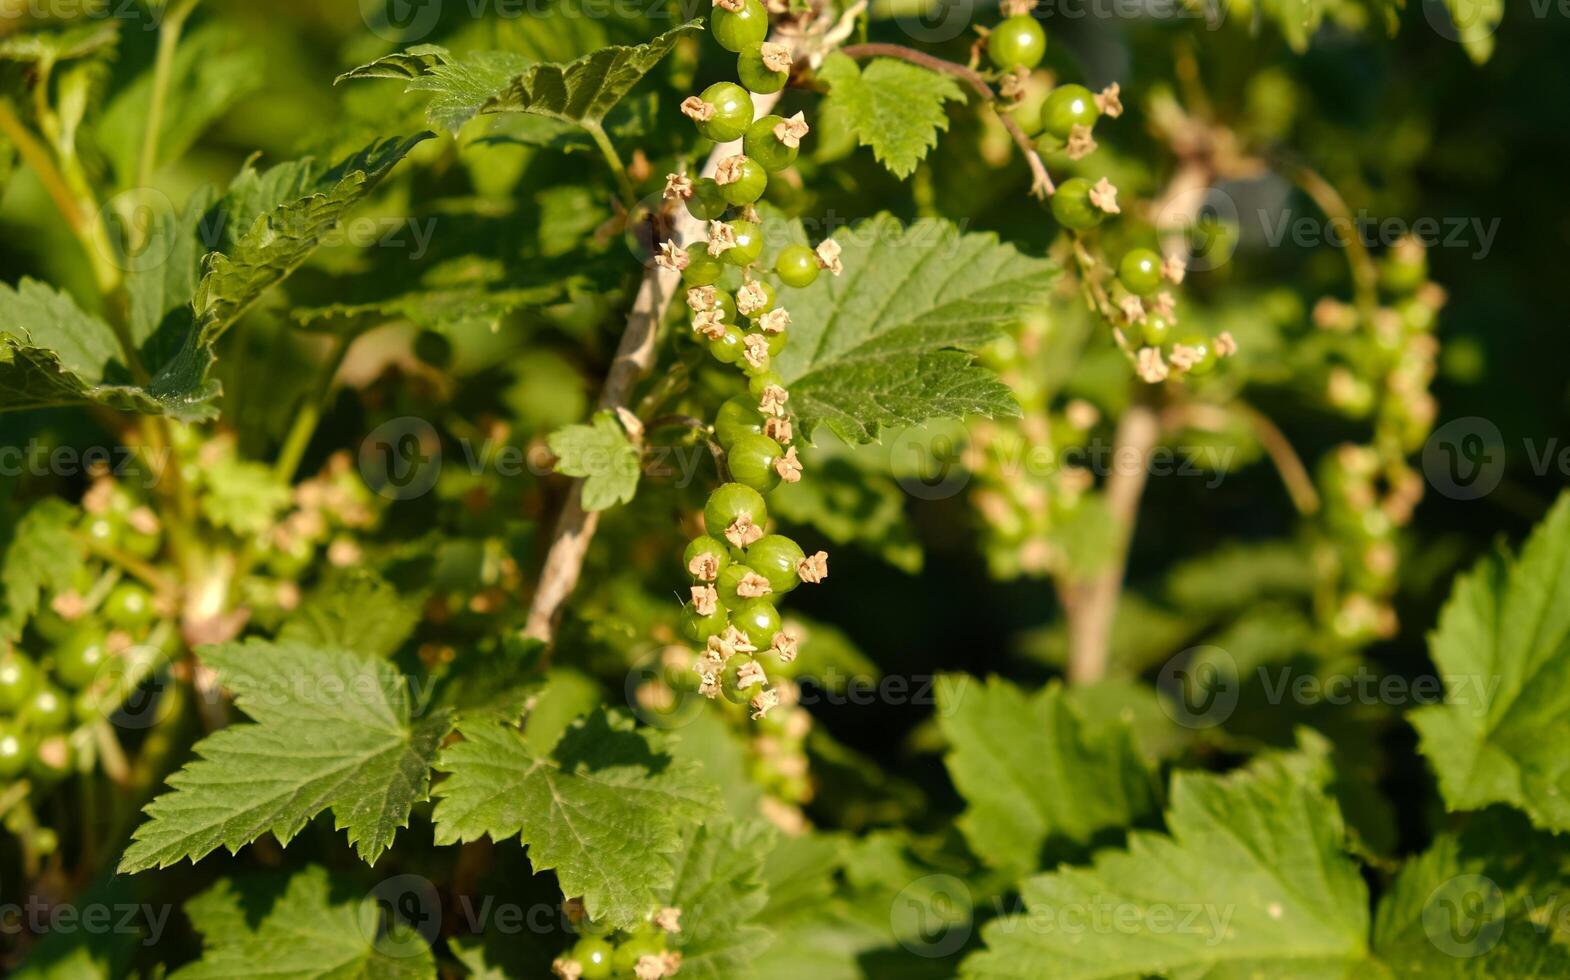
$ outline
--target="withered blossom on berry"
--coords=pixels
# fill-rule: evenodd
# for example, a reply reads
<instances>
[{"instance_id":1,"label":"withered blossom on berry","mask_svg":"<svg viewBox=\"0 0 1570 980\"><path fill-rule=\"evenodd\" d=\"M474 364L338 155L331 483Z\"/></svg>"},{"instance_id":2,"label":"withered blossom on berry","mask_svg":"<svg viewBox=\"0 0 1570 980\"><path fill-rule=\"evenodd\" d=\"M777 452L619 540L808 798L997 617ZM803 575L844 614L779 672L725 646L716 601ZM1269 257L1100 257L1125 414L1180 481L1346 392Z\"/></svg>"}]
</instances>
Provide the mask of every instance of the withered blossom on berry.
<instances>
[{"instance_id":1,"label":"withered blossom on berry","mask_svg":"<svg viewBox=\"0 0 1570 980\"><path fill-rule=\"evenodd\" d=\"M770 710L778 706L779 702L779 695L774 690L763 690L749 702L752 711L751 716L752 720L760 720L766 716Z\"/></svg>"},{"instance_id":2,"label":"withered blossom on berry","mask_svg":"<svg viewBox=\"0 0 1570 980\"><path fill-rule=\"evenodd\" d=\"M1152 303L1154 312L1170 319L1175 319L1176 300L1172 293L1165 291L1160 291Z\"/></svg>"},{"instance_id":3,"label":"withered blossom on berry","mask_svg":"<svg viewBox=\"0 0 1570 980\"><path fill-rule=\"evenodd\" d=\"M1003 0L999 5L1000 11L1004 17L1018 16L1031 13L1038 6L1038 0Z\"/></svg>"},{"instance_id":4,"label":"withered blossom on berry","mask_svg":"<svg viewBox=\"0 0 1570 980\"><path fill-rule=\"evenodd\" d=\"M815 250L820 266L836 276L842 276L844 269L841 259L842 249L840 245L832 239L826 239L818 245Z\"/></svg>"},{"instance_id":5,"label":"withered blossom on berry","mask_svg":"<svg viewBox=\"0 0 1570 980\"><path fill-rule=\"evenodd\" d=\"M560 956L552 962L552 972L561 980L581 980L584 968L578 961Z\"/></svg>"},{"instance_id":6,"label":"withered blossom on berry","mask_svg":"<svg viewBox=\"0 0 1570 980\"><path fill-rule=\"evenodd\" d=\"M1169 375L1169 369L1162 356L1160 349L1156 347L1144 347L1138 352L1136 362L1136 373L1143 381L1153 384L1164 381Z\"/></svg>"},{"instance_id":7,"label":"withered blossom on berry","mask_svg":"<svg viewBox=\"0 0 1570 980\"><path fill-rule=\"evenodd\" d=\"M771 71L778 72L790 71L792 67L791 48L787 45L774 42L762 42L760 49L760 55L763 65Z\"/></svg>"},{"instance_id":8,"label":"withered blossom on berry","mask_svg":"<svg viewBox=\"0 0 1570 980\"><path fill-rule=\"evenodd\" d=\"M1076 398L1068 402L1065 407L1065 416L1071 426L1082 431L1090 429L1100 420L1100 411L1091 403L1083 399Z\"/></svg>"},{"instance_id":9,"label":"withered blossom on berry","mask_svg":"<svg viewBox=\"0 0 1570 980\"><path fill-rule=\"evenodd\" d=\"M683 960L683 953L679 950L666 950L658 954L662 957L665 967L667 976L674 977L680 970Z\"/></svg>"},{"instance_id":10,"label":"withered blossom on berry","mask_svg":"<svg viewBox=\"0 0 1570 980\"><path fill-rule=\"evenodd\" d=\"M822 582L828 575L827 565L828 559L827 551L819 551L813 555L803 558L798 564L798 575L804 583L815 584Z\"/></svg>"},{"instance_id":11,"label":"withered blossom on berry","mask_svg":"<svg viewBox=\"0 0 1570 980\"><path fill-rule=\"evenodd\" d=\"M637 980L661 980L666 976L665 963L663 956L655 954L645 954L639 958L634 967L634 974Z\"/></svg>"},{"instance_id":12,"label":"withered blossom on berry","mask_svg":"<svg viewBox=\"0 0 1570 980\"><path fill-rule=\"evenodd\" d=\"M739 581L736 586L737 595L746 598L758 598L768 595L773 591L767 579L755 572L747 572Z\"/></svg>"},{"instance_id":13,"label":"withered blossom on berry","mask_svg":"<svg viewBox=\"0 0 1570 980\"><path fill-rule=\"evenodd\" d=\"M668 174L663 193L664 199L677 200L684 200L692 197L694 190L693 182L686 174L673 172Z\"/></svg>"},{"instance_id":14,"label":"withered blossom on berry","mask_svg":"<svg viewBox=\"0 0 1570 980\"><path fill-rule=\"evenodd\" d=\"M1181 344L1174 344L1170 358L1171 366L1180 372L1187 372L1204 359L1204 349L1197 346Z\"/></svg>"},{"instance_id":15,"label":"withered blossom on berry","mask_svg":"<svg viewBox=\"0 0 1570 980\"><path fill-rule=\"evenodd\" d=\"M1184 280L1187 270L1186 260L1181 256L1174 253L1166 256L1163 261L1161 271L1162 277L1175 284L1181 284Z\"/></svg>"},{"instance_id":16,"label":"withered blossom on berry","mask_svg":"<svg viewBox=\"0 0 1570 980\"><path fill-rule=\"evenodd\" d=\"M739 690L744 690L750 687L763 686L767 680L765 672L761 664L754 660L741 665L737 673L737 680L736 685Z\"/></svg>"},{"instance_id":17,"label":"withered blossom on berry","mask_svg":"<svg viewBox=\"0 0 1570 980\"><path fill-rule=\"evenodd\" d=\"M709 254L716 257L721 255L726 251L737 246L735 229L721 221L710 221L709 238L707 248Z\"/></svg>"},{"instance_id":18,"label":"withered blossom on berry","mask_svg":"<svg viewBox=\"0 0 1570 980\"><path fill-rule=\"evenodd\" d=\"M758 321L759 328L766 333L777 334L783 332L791 322L791 316L785 308L779 307L763 315Z\"/></svg>"},{"instance_id":19,"label":"withered blossom on berry","mask_svg":"<svg viewBox=\"0 0 1570 980\"><path fill-rule=\"evenodd\" d=\"M760 371L767 369L769 362L768 342L766 337L760 334L748 334L743 339L744 350L743 356L749 366Z\"/></svg>"},{"instance_id":20,"label":"withered blossom on berry","mask_svg":"<svg viewBox=\"0 0 1570 980\"><path fill-rule=\"evenodd\" d=\"M689 308L696 312L712 311L719 308L718 293L715 287L711 285L688 288L686 297Z\"/></svg>"},{"instance_id":21,"label":"withered blossom on berry","mask_svg":"<svg viewBox=\"0 0 1570 980\"><path fill-rule=\"evenodd\" d=\"M161 532L162 522L157 515L151 508L144 505L135 508L127 516L127 522L132 529L142 535L155 535Z\"/></svg>"},{"instance_id":22,"label":"withered blossom on berry","mask_svg":"<svg viewBox=\"0 0 1570 980\"><path fill-rule=\"evenodd\" d=\"M782 663L788 664L794 661L798 654L799 641L795 634L782 630L776 632L772 639L771 650L778 656Z\"/></svg>"},{"instance_id":23,"label":"withered blossom on berry","mask_svg":"<svg viewBox=\"0 0 1570 980\"><path fill-rule=\"evenodd\" d=\"M786 147L794 149L799 148L802 139L811 131L803 112L798 112L794 115L773 126L773 135Z\"/></svg>"},{"instance_id":24,"label":"withered blossom on berry","mask_svg":"<svg viewBox=\"0 0 1570 980\"><path fill-rule=\"evenodd\" d=\"M680 110L683 114L699 123L706 122L713 118L715 111L715 107L697 96L690 96L681 103Z\"/></svg>"},{"instance_id":25,"label":"withered blossom on berry","mask_svg":"<svg viewBox=\"0 0 1570 980\"><path fill-rule=\"evenodd\" d=\"M1117 189L1107 178L1102 177L1092 188L1089 194L1090 200L1093 205L1108 214L1116 214L1121 213L1117 200Z\"/></svg>"},{"instance_id":26,"label":"withered blossom on berry","mask_svg":"<svg viewBox=\"0 0 1570 980\"><path fill-rule=\"evenodd\" d=\"M764 424L764 435L783 445L789 444L793 439L793 426L788 418L780 417L767 417Z\"/></svg>"},{"instance_id":27,"label":"withered blossom on berry","mask_svg":"<svg viewBox=\"0 0 1570 980\"><path fill-rule=\"evenodd\" d=\"M1118 118L1123 113L1123 106L1120 99L1120 84L1113 82L1096 95L1094 99L1101 113L1109 118Z\"/></svg>"},{"instance_id":28,"label":"withered blossom on berry","mask_svg":"<svg viewBox=\"0 0 1570 980\"><path fill-rule=\"evenodd\" d=\"M738 154L726 158L717 165L714 175L715 182L722 185L729 185L741 180L745 173L745 168L748 158L744 155Z\"/></svg>"},{"instance_id":29,"label":"withered blossom on berry","mask_svg":"<svg viewBox=\"0 0 1570 980\"><path fill-rule=\"evenodd\" d=\"M767 384L760 397L759 410L763 415L783 416L785 412L785 405L789 398L788 390L778 385Z\"/></svg>"},{"instance_id":30,"label":"withered blossom on berry","mask_svg":"<svg viewBox=\"0 0 1570 980\"><path fill-rule=\"evenodd\" d=\"M1232 334L1228 331L1222 331L1214 340L1214 347L1218 357L1229 357L1235 355L1238 350L1238 345Z\"/></svg>"},{"instance_id":31,"label":"withered blossom on berry","mask_svg":"<svg viewBox=\"0 0 1570 980\"><path fill-rule=\"evenodd\" d=\"M784 454L775 460L774 469L783 481L787 483L798 483L801 479L803 468L797 456L797 449L793 446L788 448Z\"/></svg>"},{"instance_id":32,"label":"withered blossom on berry","mask_svg":"<svg viewBox=\"0 0 1570 980\"><path fill-rule=\"evenodd\" d=\"M756 281L749 280L742 285L735 295L736 304L739 311L743 314L749 316L765 308L769 302L767 293L763 285Z\"/></svg>"},{"instance_id":33,"label":"withered blossom on berry","mask_svg":"<svg viewBox=\"0 0 1570 980\"><path fill-rule=\"evenodd\" d=\"M717 699L721 692L721 687L718 673L704 666L700 666L699 673L700 678L699 691L701 695L711 700Z\"/></svg>"},{"instance_id":34,"label":"withered blossom on berry","mask_svg":"<svg viewBox=\"0 0 1570 980\"><path fill-rule=\"evenodd\" d=\"M748 547L764 536L763 529L755 524L750 514L741 514L725 529L724 536L733 546L740 548Z\"/></svg>"},{"instance_id":35,"label":"withered blossom on berry","mask_svg":"<svg viewBox=\"0 0 1570 980\"><path fill-rule=\"evenodd\" d=\"M680 920L682 913L681 908L667 906L658 910L653 917L653 921L657 927L668 933L676 934L681 932Z\"/></svg>"},{"instance_id":36,"label":"withered blossom on berry","mask_svg":"<svg viewBox=\"0 0 1570 980\"><path fill-rule=\"evenodd\" d=\"M711 616L717 611L718 595L716 588L712 585L707 585L692 586L690 590L692 604L700 616Z\"/></svg>"},{"instance_id":37,"label":"withered blossom on berry","mask_svg":"<svg viewBox=\"0 0 1570 980\"><path fill-rule=\"evenodd\" d=\"M710 310L698 314L694 317L693 324L694 331L711 340L719 340L723 338L726 332L726 325L723 319L723 313L718 310Z\"/></svg>"},{"instance_id":38,"label":"withered blossom on berry","mask_svg":"<svg viewBox=\"0 0 1570 980\"><path fill-rule=\"evenodd\" d=\"M734 13L741 13L745 8L745 0L713 0L713 6Z\"/></svg>"},{"instance_id":39,"label":"withered blossom on berry","mask_svg":"<svg viewBox=\"0 0 1570 980\"><path fill-rule=\"evenodd\" d=\"M660 267L677 272L681 272L687 268L689 261L687 253L673 242L667 241L661 245L660 251L656 258L656 262Z\"/></svg>"},{"instance_id":40,"label":"withered blossom on berry","mask_svg":"<svg viewBox=\"0 0 1570 980\"><path fill-rule=\"evenodd\" d=\"M1091 127L1081 124L1076 124L1071 128L1066 147L1067 156L1072 160L1079 160L1092 153L1097 149L1097 144L1093 137Z\"/></svg>"},{"instance_id":41,"label":"withered blossom on berry","mask_svg":"<svg viewBox=\"0 0 1570 980\"><path fill-rule=\"evenodd\" d=\"M748 653L755 652L757 648L735 625L729 625L722 635L722 641L737 653Z\"/></svg>"},{"instance_id":42,"label":"withered blossom on berry","mask_svg":"<svg viewBox=\"0 0 1570 980\"><path fill-rule=\"evenodd\" d=\"M1139 296L1128 295L1119 300L1119 305L1126 319L1132 323L1143 322L1147 317L1143 302Z\"/></svg>"},{"instance_id":43,"label":"withered blossom on berry","mask_svg":"<svg viewBox=\"0 0 1570 980\"><path fill-rule=\"evenodd\" d=\"M1011 102L1018 101L1025 94L1030 76L1030 70L1019 65L1005 73L999 81L998 89L1000 97L1004 100Z\"/></svg>"},{"instance_id":44,"label":"withered blossom on berry","mask_svg":"<svg viewBox=\"0 0 1570 980\"><path fill-rule=\"evenodd\" d=\"M718 557L710 553L703 553L694 556L688 565L689 573L700 580L706 582L713 582L717 577L719 569Z\"/></svg>"}]
</instances>

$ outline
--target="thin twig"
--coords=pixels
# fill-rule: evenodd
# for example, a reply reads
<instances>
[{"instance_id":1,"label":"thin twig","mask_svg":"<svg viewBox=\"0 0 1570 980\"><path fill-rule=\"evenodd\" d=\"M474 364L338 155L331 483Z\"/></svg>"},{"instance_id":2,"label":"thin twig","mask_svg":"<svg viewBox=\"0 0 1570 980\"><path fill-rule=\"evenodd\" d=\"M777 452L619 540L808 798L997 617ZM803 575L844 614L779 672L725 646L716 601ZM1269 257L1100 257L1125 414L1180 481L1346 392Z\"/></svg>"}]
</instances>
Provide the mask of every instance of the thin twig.
<instances>
[{"instance_id":1,"label":"thin twig","mask_svg":"<svg viewBox=\"0 0 1570 980\"><path fill-rule=\"evenodd\" d=\"M1023 154L1032 173L1032 195L1044 199L1055 193L1055 186L1040 155L1013 117L999 107L997 94L980 73L969 67L935 57L913 48L890 43L866 43L846 47L840 52L854 59L887 57L901 60L963 80L993 108L1001 122Z\"/></svg>"}]
</instances>

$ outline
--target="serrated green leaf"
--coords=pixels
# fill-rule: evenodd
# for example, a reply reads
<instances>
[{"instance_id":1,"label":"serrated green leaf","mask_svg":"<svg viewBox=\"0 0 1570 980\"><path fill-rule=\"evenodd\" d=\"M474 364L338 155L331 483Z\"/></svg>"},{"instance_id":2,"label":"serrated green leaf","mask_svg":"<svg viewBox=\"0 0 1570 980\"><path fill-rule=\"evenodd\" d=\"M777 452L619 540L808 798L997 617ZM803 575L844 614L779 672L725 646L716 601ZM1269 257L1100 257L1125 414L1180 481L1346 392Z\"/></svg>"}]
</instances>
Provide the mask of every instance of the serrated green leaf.
<instances>
[{"instance_id":1,"label":"serrated green leaf","mask_svg":"<svg viewBox=\"0 0 1570 980\"><path fill-rule=\"evenodd\" d=\"M391 844L398 829L406 825L412 805L426 798L432 759L450 726L447 712L437 711L420 718L407 679L388 664L345 650L254 640L205 648L200 655L235 695L237 705L253 722L223 729L196 744L196 759L167 780L171 789L150 803L119 868L124 874L171 865L187 857L195 861L221 846L233 852L269 831L285 845L315 816L329 808L362 859L373 863Z\"/></svg>"},{"instance_id":2,"label":"serrated green leaf","mask_svg":"<svg viewBox=\"0 0 1570 980\"><path fill-rule=\"evenodd\" d=\"M772 827L758 820L734 823L716 820L688 831L682 852L674 859L675 882L663 903L682 910L681 931L672 942L683 954L680 976L705 980L744 980L755 975L752 962L768 948L773 936L757 919L769 901L763 877L764 864L775 845L776 835Z\"/></svg>"},{"instance_id":3,"label":"serrated green leaf","mask_svg":"<svg viewBox=\"0 0 1570 980\"><path fill-rule=\"evenodd\" d=\"M1013 396L992 370L976 364L970 352L992 340L1022 305L1039 301L1059 271L1052 261L1025 256L991 234L963 234L949 222L925 219L907 227L886 213L834 236L843 249L844 276L822 275L813 286L790 293L791 342L774 365L790 386L790 407L806 434L825 424L846 443L874 441L884 428L950 417L1018 415Z\"/></svg>"},{"instance_id":4,"label":"serrated green leaf","mask_svg":"<svg viewBox=\"0 0 1570 980\"><path fill-rule=\"evenodd\" d=\"M1093 841L1148 820L1159 810L1154 775L1139 752L1132 728L1118 716L1090 721L1069 704L1062 687L1054 683L1031 695L999 677L984 682L961 675L948 677L938 688L938 721L951 747L945 761L951 776L968 805L958 824L972 850L990 866L1018 879L1058 859L1079 856Z\"/></svg>"},{"instance_id":5,"label":"serrated green leaf","mask_svg":"<svg viewBox=\"0 0 1570 980\"><path fill-rule=\"evenodd\" d=\"M1101 852L1091 867L1069 867L1028 880L1021 891L1029 912L991 922L982 930L988 949L965 960L963 975L970 980L1034 980L1039 977L1138 980L1151 975L1232 980L1263 975L1300 980L1336 980L1368 974L1369 894L1356 863L1347 856L1340 813L1322 789L1328 776L1323 745L1314 740L1308 753L1264 756L1245 770L1224 776L1179 771L1173 778L1167 834L1134 832L1125 850Z\"/></svg>"},{"instance_id":6,"label":"serrated green leaf","mask_svg":"<svg viewBox=\"0 0 1570 980\"><path fill-rule=\"evenodd\" d=\"M291 488L269 466L225 453L205 463L201 471L201 497L204 515L218 527L226 528L242 536L257 535L272 527L276 519L288 506L292 498Z\"/></svg>"},{"instance_id":7,"label":"serrated green leaf","mask_svg":"<svg viewBox=\"0 0 1570 980\"><path fill-rule=\"evenodd\" d=\"M557 472L584 480L582 501L585 511L593 512L631 501L636 493L641 473L639 454L613 412L601 411L594 416L590 425L571 425L552 433L547 440L551 452L558 457Z\"/></svg>"},{"instance_id":8,"label":"serrated green leaf","mask_svg":"<svg viewBox=\"0 0 1570 980\"><path fill-rule=\"evenodd\" d=\"M598 125L616 104L671 51L679 39L702 30L700 21L691 21L638 46L607 45L567 64L533 61L528 56L509 52L480 52L456 59L444 48L425 44L363 65L341 75L337 81L360 78L387 78L407 80L406 90L434 93L427 113L432 125L455 132L475 116L486 113L525 112L583 125Z\"/></svg>"},{"instance_id":9,"label":"serrated green leaf","mask_svg":"<svg viewBox=\"0 0 1570 980\"><path fill-rule=\"evenodd\" d=\"M1435 770L1448 809L1478 810L1492 803L1505 803L1523 810L1537 826L1558 831L1570 829L1570 755L1562 750L1570 736L1570 517L1570 494L1565 494L1527 540L1518 558L1491 558L1458 580L1430 639L1430 652L1447 689L1445 704L1418 708L1409 715L1420 736L1420 748Z\"/></svg>"},{"instance_id":10,"label":"serrated green leaf","mask_svg":"<svg viewBox=\"0 0 1570 980\"><path fill-rule=\"evenodd\" d=\"M938 141L938 132L948 130L947 101L964 101L966 94L954 78L907 62L888 58L875 58L863 68L843 54L831 54L817 73L830 86L826 102L840 113L862 146L871 147L877 160L898 178L907 178Z\"/></svg>"},{"instance_id":11,"label":"serrated green leaf","mask_svg":"<svg viewBox=\"0 0 1570 980\"><path fill-rule=\"evenodd\" d=\"M201 959L170 974L173 980L238 980L264 977L276 980L420 980L436 977L435 960L428 946L416 936L401 932L391 939L381 938L382 910L375 897L349 883L331 878L326 870L313 864L282 883L275 878L224 879L185 904L185 912L204 940Z\"/></svg>"},{"instance_id":12,"label":"serrated green leaf","mask_svg":"<svg viewBox=\"0 0 1570 980\"><path fill-rule=\"evenodd\" d=\"M0 584L3 588L3 601L0 605L0 639L18 640L26 624L38 610L44 592L61 592L72 587L84 563L83 551L74 538L72 530L80 515L77 509L61 500L49 499L33 505L11 529L0 569Z\"/></svg>"},{"instance_id":13,"label":"serrated green leaf","mask_svg":"<svg viewBox=\"0 0 1570 980\"><path fill-rule=\"evenodd\" d=\"M376 573L362 569L342 575L316 588L290 616L279 633L278 640L302 645L342 649L377 658L389 657L412 635L421 618L421 604L418 596L406 596Z\"/></svg>"},{"instance_id":14,"label":"serrated green leaf","mask_svg":"<svg viewBox=\"0 0 1570 980\"><path fill-rule=\"evenodd\" d=\"M463 739L444 750L436 768L451 775L434 788L436 839L440 845L488 837L500 841L519 836L536 871L555 870L564 894L583 897L590 916L622 927L640 920L675 880L669 857L681 849L683 829L721 811L718 793L696 766L679 762L663 750L656 735L640 733L629 722L600 710L571 727L548 755L536 754L516 728L486 719L459 723Z\"/></svg>"}]
</instances>

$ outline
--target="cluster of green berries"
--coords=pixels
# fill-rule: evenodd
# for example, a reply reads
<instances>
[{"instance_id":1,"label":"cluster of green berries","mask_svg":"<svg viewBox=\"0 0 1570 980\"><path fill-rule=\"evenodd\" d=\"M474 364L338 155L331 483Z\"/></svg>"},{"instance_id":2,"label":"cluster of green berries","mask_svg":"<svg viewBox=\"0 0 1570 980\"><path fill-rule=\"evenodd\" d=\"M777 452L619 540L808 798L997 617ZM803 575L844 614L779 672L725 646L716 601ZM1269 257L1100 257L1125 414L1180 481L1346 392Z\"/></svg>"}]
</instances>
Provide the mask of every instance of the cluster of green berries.
<instances>
[{"instance_id":1,"label":"cluster of green berries","mask_svg":"<svg viewBox=\"0 0 1570 980\"><path fill-rule=\"evenodd\" d=\"M1183 282L1187 266L1178 255L1164 258L1151 248L1136 248L1125 253L1118 265L1117 277L1109 298L1122 317L1117 326L1124 344L1132 350L1137 374L1148 383L1159 383L1174 375L1202 377L1214 371L1219 360L1237 353L1236 342L1227 331L1213 336L1200 331L1179 329L1176 297L1165 285L1175 286Z\"/></svg>"},{"instance_id":2,"label":"cluster of green berries","mask_svg":"<svg viewBox=\"0 0 1570 980\"><path fill-rule=\"evenodd\" d=\"M1443 289L1429 280L1423 247L1413 239L1404 239L1379 260L1381 302L1372 312L1326 298L1314 308L1315 325L1332 336L1337 364L1329 368L1326 383L1330 403L1354 418L1373 418L1373 432L1367 445L1344 444L1321 461L1318 482L1324 498L1322 532L1334 561L1325 564L1335 596L1331 628L1343 641L1362 643L1392 636L1398 627L1392 601L1399 573L1398 531L1408 524L1422 496L1424 480L1407 459L1427 441L1438 411L1431 389L1439 349L1432 330L1446 298Z\"/></svg>"},{"instance_id":3,"label":"cluster of green berries","mask_svg":"<svg viewBox=\"0 0 1570 980\"><path fill-rule=\"evenodd\" d=\"M678 975L682 962L682 953L670 947L670 937L681 934L681 910L673 907L660 908L632 930L611 932L598 930L592 922L583 917L578 906L570 906L569 912L579 909L576 925L582 937L552 964L553 973L561 980L608 980L612 978L631 980L658 980Z\"/></svg>"},{"instance_id":4,"label":"cluster of green berries","mask_svg":"<svg viewBox=\"0 0 1570 980\"><path fill-rule=\"evenodd\" d=\"M775 601L803 581L817 582L827 575L826 553L807 556L791 538L766 532L768 517L763 495L801 478L784 380L772 367L787 343L791 319L773 282L763 277L764 230L754 205L766 191L770 175L792 166L809 128L803 114L756 116L753 96L779 92L789 76L793 61L789 46L768 41L768 15L759 0L716 0L710 27L718 43L737 54L740 83L719 82L683 102L682 111L716 144L742 140L741 152L719 159L711 176L668 175L665 195L707 226L709 236L684 248L667 241L656 261L683 277L694 333L719 363L738 367L746 377L746 392L721 405L711 427L730 479L712 493L705 509L706 534L690 543L683 560L695 581L681 621L684 636L705 649L697 665L703 694L750 704L757 719L780 701L755 654L768 650L786 663L796 656L796 640L782 628ZM841 274L840 248L829 239L815 247L791 243L780 250L771 268L780 286L806 289L825 271Z\"/></svg>"}]
</instances>

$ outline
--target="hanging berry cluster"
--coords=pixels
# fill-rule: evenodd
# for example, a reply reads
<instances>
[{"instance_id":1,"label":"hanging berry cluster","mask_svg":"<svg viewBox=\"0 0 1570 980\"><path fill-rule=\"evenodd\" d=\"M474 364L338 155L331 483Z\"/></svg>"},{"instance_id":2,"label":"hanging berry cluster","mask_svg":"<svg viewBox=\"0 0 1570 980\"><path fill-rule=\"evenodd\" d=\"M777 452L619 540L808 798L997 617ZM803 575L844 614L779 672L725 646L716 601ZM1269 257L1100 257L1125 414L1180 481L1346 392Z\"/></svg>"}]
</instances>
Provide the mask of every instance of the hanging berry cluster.
<instances>
[{"instance_id":1,"label":"hanging berry cluster","mask_svg":"<svg viewBox=\"0 0 1570 980\"><path fill-rule=\"evenodd\" d=\"M681 908L661 907L632 929L611 933L594 933L594 923L583 914L582 904L575 900L568 908L569 916L583 936L563 955L552 962L553 973L562 980L606 980L613 977L652 980L676 976L682 963L681 951L668 948L669 937L681 933Z\"/></svg>"},{"instance_id":2,"label":"hanging berry cluster","mask_svg":"<svg viewBox=\"0 0 1570 980\"><path fill-rule=\"evenodd\" d=\"M758 0L716 0L709 26L720 45L738 55L738 83L719 82L683 102L681 108L706 138L720 145L741 140L740 152L719 157L710 176L669 175L665 194L707 227L707 238L683 248L667 241L657 261L683 275L692 329L719 363L737 366L747 377L747 392L721 405L711 427L729 478L711 494L704 511L706 533L688 544L682 561L694 580L681 622L684 636L702 647L695 665L703 695L749 704L756 720L780 703L780 693L771 685L762 658L766 653L786 665L797 657L797 635L782 628L776 601L803 582L819 583L827 576L827 554L807 555L787 536L767 533L768 513L764 497L781 483L799 482L803 470L793 440L786 384L771 366L787 344L791 318L772 283L760 277L765 234L756 207L772 175L792 165L809 128L804 116L757 115L753 96L779 93L790 77L793 53L788 45L768 41L768 13ZM772 270L782 286L809 287L823 271L842 273L838 245L829 239L814 248L789 244L778 253ZM722 283L730 269L740 269L742 283L732 291Z\"/></svg>"}]
</instances>

